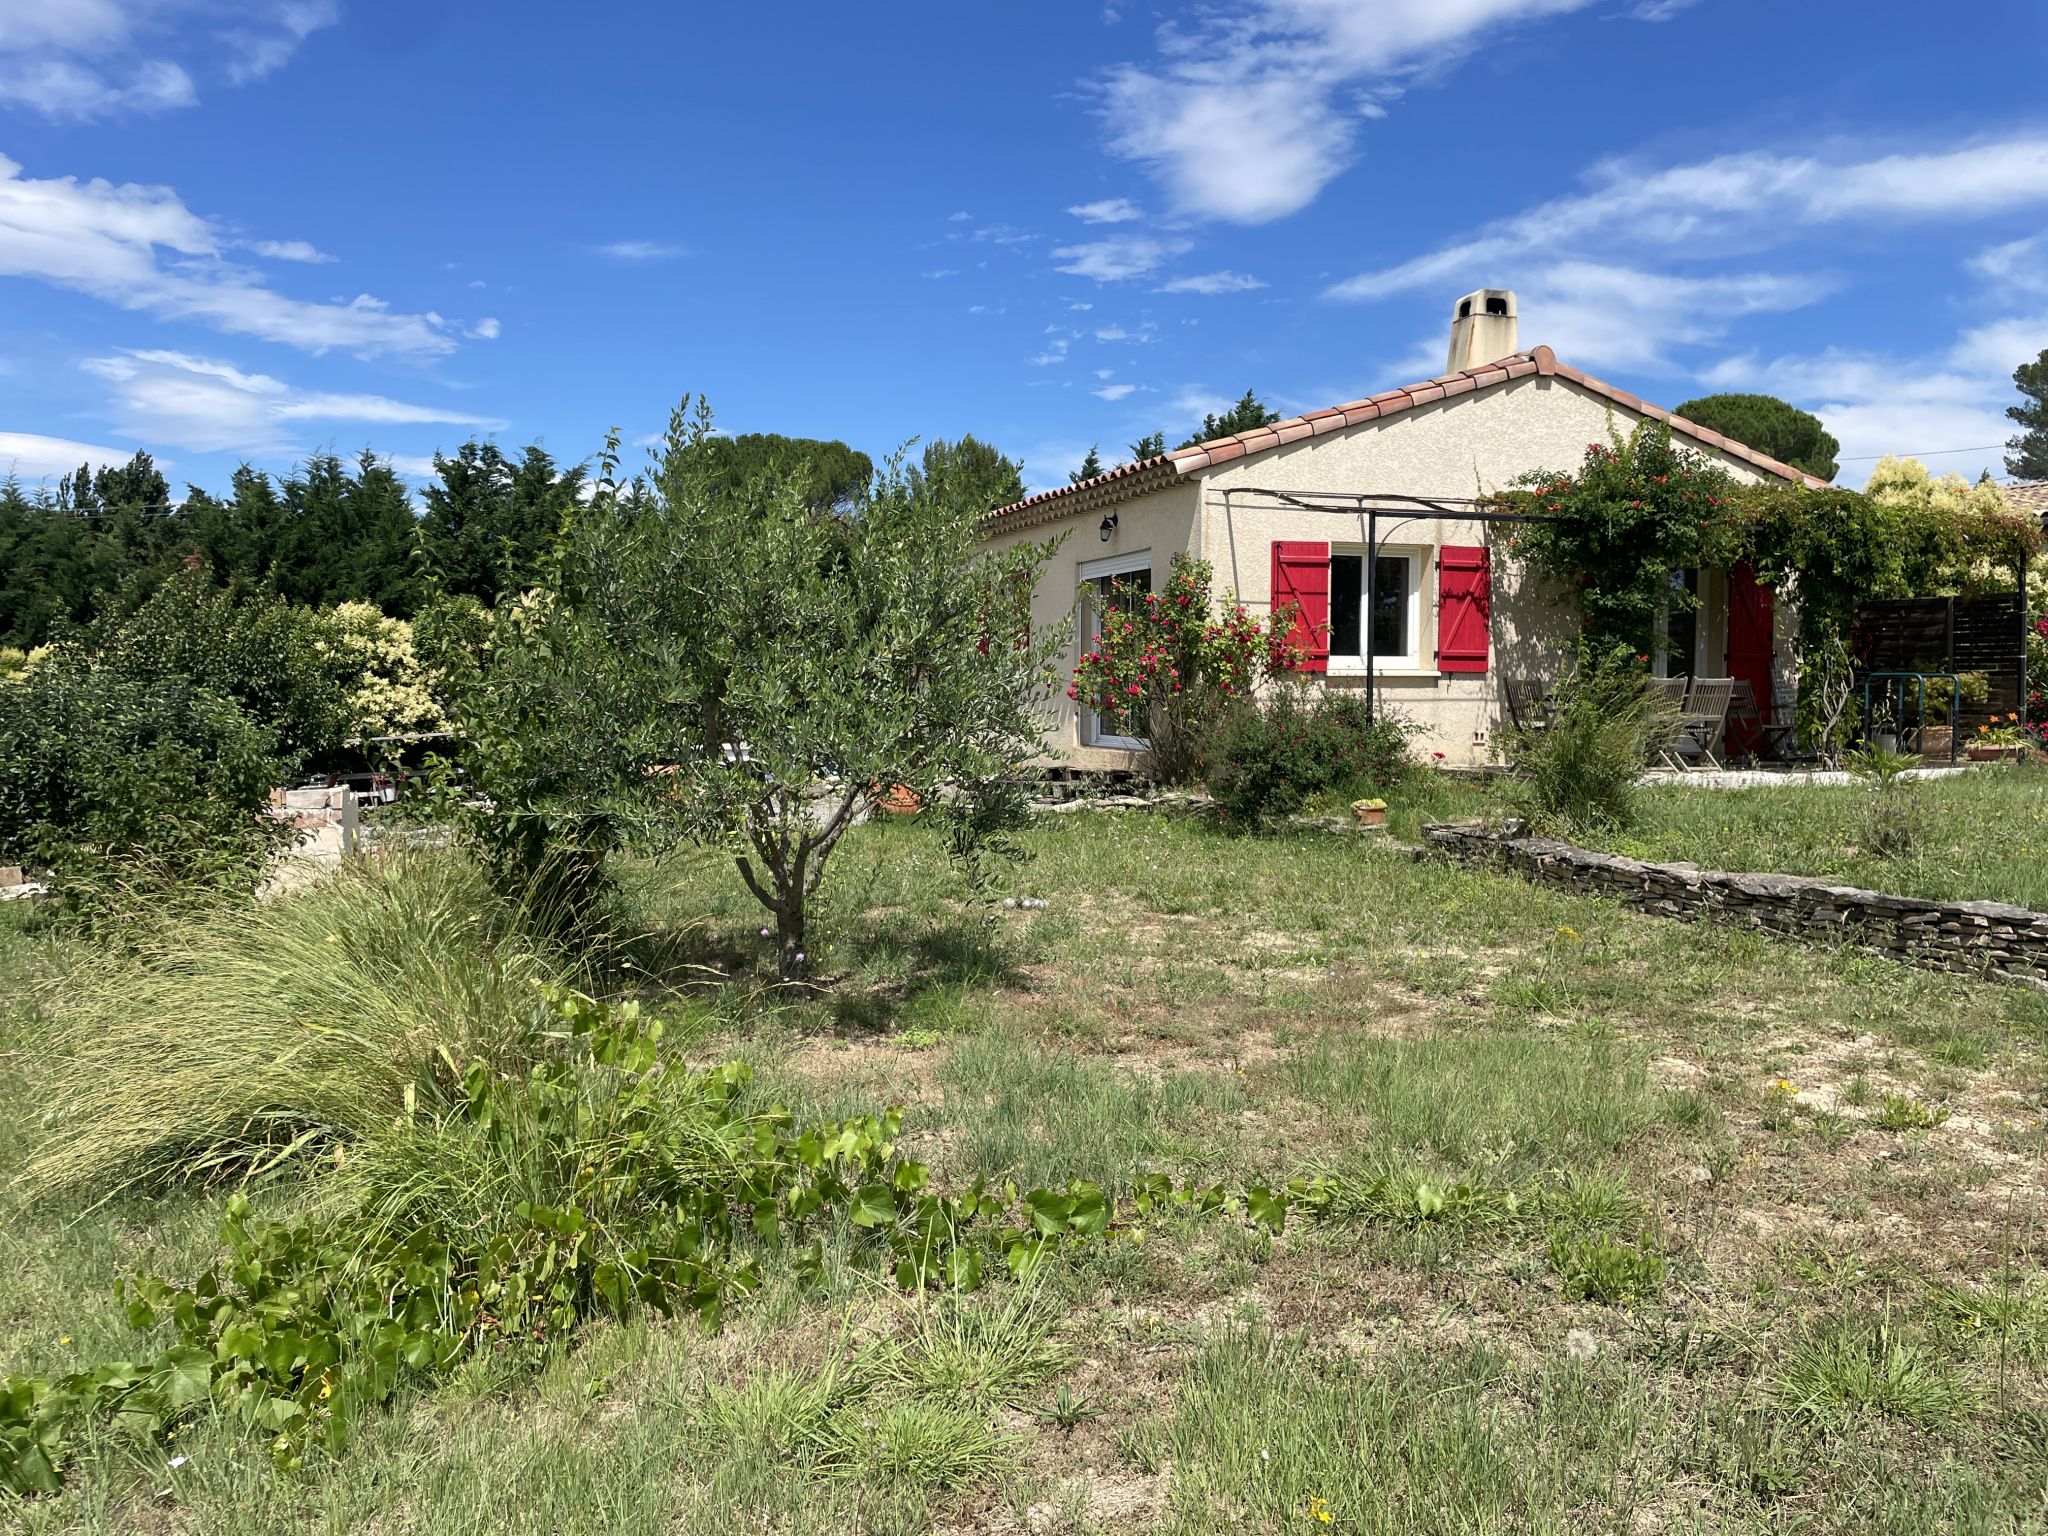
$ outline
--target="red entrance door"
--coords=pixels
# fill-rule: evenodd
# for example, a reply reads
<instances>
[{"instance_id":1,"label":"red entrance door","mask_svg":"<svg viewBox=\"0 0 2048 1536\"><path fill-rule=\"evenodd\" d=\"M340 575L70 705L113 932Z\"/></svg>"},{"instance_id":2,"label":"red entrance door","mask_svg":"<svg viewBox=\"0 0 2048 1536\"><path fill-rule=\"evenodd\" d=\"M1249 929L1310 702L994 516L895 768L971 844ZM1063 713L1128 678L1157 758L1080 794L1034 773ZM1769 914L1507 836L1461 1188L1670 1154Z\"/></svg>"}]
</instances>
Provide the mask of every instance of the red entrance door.
<instances>
[{"instance_id":1,"label":"red entrance door","mask_svg":"<svg viewBox=\"0 0 2048 1536\"><path fill-rule=\"evenodd\" d=\"M1772 590L1757 583L1754 569L1746 560L1728 572L1729 593L1727 666L1730 677L1749 681L1760 719L1769 724L1773 716L1774 602ZM1764 744L1753 729L1736 729L1731 723L1728 745L1737 752L1760 752Z\"/></svg>"}]
</instances>

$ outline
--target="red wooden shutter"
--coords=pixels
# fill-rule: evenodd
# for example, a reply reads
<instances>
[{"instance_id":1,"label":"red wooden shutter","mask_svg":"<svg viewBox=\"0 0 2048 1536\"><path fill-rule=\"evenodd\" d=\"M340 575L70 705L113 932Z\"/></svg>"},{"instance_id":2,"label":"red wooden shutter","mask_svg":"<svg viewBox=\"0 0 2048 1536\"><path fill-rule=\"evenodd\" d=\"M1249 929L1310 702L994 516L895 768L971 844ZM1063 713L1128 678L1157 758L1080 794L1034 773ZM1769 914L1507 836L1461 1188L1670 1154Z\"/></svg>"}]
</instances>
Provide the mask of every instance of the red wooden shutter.
<instances>
[{"instance_id":1,"label":"red wooden shutter","mask_svg":"<svg viewBox=\"0 0 2048 1536\"><path fill-rule=\"evenodd\" d=\"M1749 680L1761 722L1773 723L1774 601L1772 590L1757 583L1754 567L1747 560L1728 570L1728 640L1726 663L1728 675ZM1764 744L1748 727L1736 729L1731 721L1730 744L1739 751L1760 752Z\"/></svg>"},{"instance_id":2,"label":"red wooden shutter","mask_svg":"<svg viewBox=\"0 0 2048 1536\"><path fill-rule=\"evenodd\" d=\"M1490 631L1490 576L1489 551L1483 546L1446 546L1438 548L1437 666L1440 673L1483 673L1488 670Z\"/></svg>"},{"instance_id":3,"label":"red wooden shutter","mask_svg":"<svg viewBox=\"0 0 2048 1536\"><path fill-rule=\"evenodd\" d=\"M1288 639L1307 653L1306 671L1327 672L1329 652L1328 643L1330 545L1323 541L1274 541L1272 547L1271 607L1275 613L1292 604L1296 613Z\"/></svg>"}]
</instances>

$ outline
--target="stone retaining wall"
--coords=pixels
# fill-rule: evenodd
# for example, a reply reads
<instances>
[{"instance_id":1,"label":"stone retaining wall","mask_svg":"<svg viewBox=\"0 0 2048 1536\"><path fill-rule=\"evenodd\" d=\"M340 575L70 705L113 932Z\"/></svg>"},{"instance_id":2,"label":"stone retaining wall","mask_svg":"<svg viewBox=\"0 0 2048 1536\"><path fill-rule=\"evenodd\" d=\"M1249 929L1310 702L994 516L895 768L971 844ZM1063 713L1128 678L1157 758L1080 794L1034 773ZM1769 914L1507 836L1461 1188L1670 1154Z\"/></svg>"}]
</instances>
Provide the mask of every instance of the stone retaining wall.
<instances>
[{"instance_id":1,"label":"stone retaining wall","mask_svg":"<svg viewBox=\"0 0 2048 1536\"><path fill-rule=\"evenodd\" d=\"M1461 860L1511 868L1548 884L1614 897L1642 910L1674 918L1713 921L1772 931L1816 942L1857 945L1907 963L1954 972L1988 974L2048 991L2048 913L1992 902L1938 902L1830 884L1820 879L1769 873L1733 873L1704 870L1691 863L1651 863L1592 851L1559 841L1494 832L1472 823L1425 827L1429 849Z\"/></svg>"}]
</instances>

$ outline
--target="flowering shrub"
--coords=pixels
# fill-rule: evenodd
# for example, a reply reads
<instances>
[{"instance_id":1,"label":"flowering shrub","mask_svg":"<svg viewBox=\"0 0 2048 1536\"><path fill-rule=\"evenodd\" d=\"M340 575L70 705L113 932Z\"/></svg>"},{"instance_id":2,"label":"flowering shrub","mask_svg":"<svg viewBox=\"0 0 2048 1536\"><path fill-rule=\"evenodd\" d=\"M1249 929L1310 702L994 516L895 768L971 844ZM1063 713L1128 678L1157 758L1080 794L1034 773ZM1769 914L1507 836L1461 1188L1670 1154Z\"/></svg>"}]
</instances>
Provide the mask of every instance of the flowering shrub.
<instances>
[{"instance_id":1,"label":"flowering shrub","mask_svg":"<svg viewBox=\"0 0 2048 1536\"><path fill-rule=\"evenodd\" d=\"M1263 705L1253 704L1232 711L1210 742L1207 787L1233 824L1253 828L1269 817L1295 814L1310 795L1344 781L1362 779L1381 789L1397 782L1409 768L1407 723L1392 715L1369 716L1362 696L1325 691L1309 696L1287 689Z\"/></svg>"},{"instance_id":2,"label":"flowering shrub","mask_svg":"<svg viewBox=\"0 0 2048 1536\"><path fill-rule=\"evenodd\" d=\"M1265 677L1293 674L1306 660L1302 650L1287 639L1294 615L1291 604L1261 620L1226 593L1222 614L1212 617L1212 568L1209 561L1176 553L1163 591L1151 594L1120 582L1112 583L1112 606L1076 667L1067 696L1109 721L1117 733L1149 739L1156 774L1168 782L1185 782L1200 775L1204 735L1230 701L1253 698Z\"/></svg>"},{"instance_id":3,"label":"flowering shrub","mask_svg":"<svg viewBox=\"0 0 2048 1536\"><path fill-rule=\"evenodd\" d=\"M446 721L429 687L429 671L415 651L413 628L407 621L387 617L373 603L343 602L320 616L322 635L315 648L335 668L345 692L350 725L355 733L366 737L442 730Z\"/></svg>"}]
</instances>

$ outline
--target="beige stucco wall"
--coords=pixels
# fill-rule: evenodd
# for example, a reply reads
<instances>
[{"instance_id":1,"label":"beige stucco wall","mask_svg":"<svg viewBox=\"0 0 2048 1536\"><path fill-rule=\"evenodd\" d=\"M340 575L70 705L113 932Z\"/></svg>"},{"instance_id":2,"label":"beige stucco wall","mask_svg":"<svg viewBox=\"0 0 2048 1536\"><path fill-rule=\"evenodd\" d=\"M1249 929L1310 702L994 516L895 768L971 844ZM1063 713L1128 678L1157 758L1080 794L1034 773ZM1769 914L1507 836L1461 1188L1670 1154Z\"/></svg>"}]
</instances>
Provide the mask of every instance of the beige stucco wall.
<instances>
[{"instance_id":1,"label":"beige stucco wall","mask_svg":"<svg viewBox=\"0 0 2048 1536\"><path fill-rule=\"evenodd\" d=\"M1118 505L1118 526L1107 543L1098 537L1102 510L992 538L998 545L1068 533L1034 599L1034 622L1059 622L1072 615L1080 568L1106 556L1151 551L1155 586L1163 580L1172 552L1194 548L1213 563L1216 585L1259 613L1271 606L1271 545L1278 539L1364 545L1364 518L1253 504L1247 493L1254 489L1466 497L1497 491L1531 470L1575 471L1588 445L1633 427L1637 416L1559 376L1531 376L1204 470L1199 482L1174 486ZM1509 674L1554 675L1559 648L1573 631L1571 618L1504 546L1513 525L1497 526L1491 540L1480 523L1432 518L1395 529L1384 517L1378 531L1384 550L1409 549L1423 557L1421 631L1414 664L1378 669L1381 697L1420 727L1419 748L1455 763L1485 762L1501 707L1500 678ZM1442 544L1493 546L1493 663L1486 674L1440 674L1435 671L1434 549ZM1135 755L1086 746L1074 706L1062 697L1058 719L1049 723L1048 744L1078 766L1137 766ZM1702 614L1702 654L1718 658L1725 645L1724 620ZM1761 478L1753 466L1708 450L1736 479L1748 483ZM1363 673L1329 675L1327 687L1362 688ZM1069 662L1089 637L1077 632Z\"/></svg>"},{"instance_id":2,"label":"beige stucco wall","mask_svg":"<svg viewBox=\"0 0 2048 1536\"><path fill-rule=\"evenodd\" d=\"M1098 511L1027 529L998 533L988 541L993 548L1008 548L1020 543L1062 539L1032 597L1033 626L1052 626L1075 620L1065 656L1069 675L1089 637L1081 631L1076 601L1082 568L1103 560L1150 553L1155 588L1162 585L1172 554L1196 548L1202 501L1200 485L1187 482L1114 506L1117 522L1106 541L1098 528L1106 512ZM1055 698L1056 712L1047 722L1047 744L1068 764L1087 767L1142 768L1144 754L1089 746L1081 742L1077 706L1062 693Z\"/></svg>"}]
</instances>

